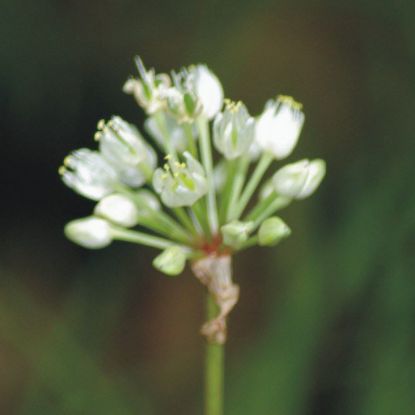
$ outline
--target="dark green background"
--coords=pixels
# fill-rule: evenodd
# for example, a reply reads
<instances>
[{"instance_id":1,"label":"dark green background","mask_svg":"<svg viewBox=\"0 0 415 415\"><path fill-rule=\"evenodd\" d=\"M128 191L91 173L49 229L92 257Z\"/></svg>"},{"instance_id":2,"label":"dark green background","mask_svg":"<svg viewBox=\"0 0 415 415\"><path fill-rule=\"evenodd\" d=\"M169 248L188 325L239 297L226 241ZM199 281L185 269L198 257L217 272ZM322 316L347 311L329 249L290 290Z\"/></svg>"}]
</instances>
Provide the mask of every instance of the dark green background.
<instances>
[{"instance_id":1,"label":"dark green background","mask_svg":"<svg viewBox=\"0 0 415 415\"><path fill-rule=\"evenodd\" d=\"M235 258L235 276L242 289L241 300L232 315L226 365L226 415L411 415L415 406L415 201L414 186L415 32L415 2L375 0L329 1L178 1L0 1L1 200L0 301L0 414L15 415L121 415L202 414L202 340L197 333L203 318L203 292L189 272L177 279L167 279L150 267L154 251L119 243L99 252L85 251L63 239L62 228L67 220L89 214L93 205L61 185L56 169L65 155L74 148L91 146L97 120L117 113L141 126L143 114L121 88L126 77L134 71L132 56L139 53L147 64L162 71L204 61L221 77L227 97L244 100L253 115L259 113L266 99L278 93L290 94L303 102L307 119L298 148L289 160L318 157L326 159L329 174L316 195L287 209L282 215L293 229L293 235L276 249L254 249Z\"/></svg>"}]
</instances>

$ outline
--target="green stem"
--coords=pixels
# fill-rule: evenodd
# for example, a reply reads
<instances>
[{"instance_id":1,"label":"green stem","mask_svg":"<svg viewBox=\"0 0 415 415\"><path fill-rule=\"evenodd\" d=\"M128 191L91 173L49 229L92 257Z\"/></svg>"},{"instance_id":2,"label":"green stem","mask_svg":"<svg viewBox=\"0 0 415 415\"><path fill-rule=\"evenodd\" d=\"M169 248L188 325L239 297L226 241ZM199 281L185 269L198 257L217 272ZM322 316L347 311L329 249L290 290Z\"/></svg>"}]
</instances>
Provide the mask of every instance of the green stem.
<instances>
[{"instance_id":1,"label":"green stem","mask_svg":"<svg viewBox=\"0 0 415 415\"><path fill-rule=\"evenodd\" d=\"M197 159L198 158L198 154L197 147L195 143L195 138L193 134L192 128L192 124L188 123L184 123L183 125L183 129L185 133L187 139L188 145L188 149L192 156Z\"/></svg>"},{"instance_id":2,"label":"green stem","mask_svg":"<svg viewBox=\"0 0 415 415\"><path fill-rule=\"evenodd\" d=\"M192 222L192 221L183 207L178 207L172 209L178 219L183 226L196 237L197 233Z\"/></svg>"},{"instance_id":3,"label":"green stem","mask_svg":"<svg viewBox=\"0 0 415 415\"><path fill-rule=\"evenodd\" d=\"M237 218L235 214L236 212L231 208L236 205L245 181L247 171L249 164L249 159L246 157L241 157L237 162L236 173L234 178L233 185L231 188L231 193L229 203L227 207L226 222L229 222Z\"/></svg>"},{"instance_id":4,"label":"green stem","mask_svg":"<svg viewBox=\"0 0 415 415\"><path fill-rule=\"evenodd\" d=\"M262 221L263 221L274 214L274 213L290 204L291 203L291 199L284 197L278 197L258 215L257 216L254 222L254 224L255 228L260 225Z\"/></svg>"},{"instance_id":5,"label":"green stem","mask_svg":"<svg viewBox=\"0 0 415 415\"><path fill-rule=\"evenodd\" d=\"M177 155L170 136L166 126L166 122L164 113L160 111L159 111L154 114L154 118L160 130L163 137L164 147L166 154L172 155L171 156L175 159L177 159Z\"/></svg>"},{"instance_id":6,"label":"green stem","mask_svg":"<svg viewBox=\"0 0 415 415\"><path fill-rule=\"evenodd\" d=\"M213 178L213 164L208 122L205 118L199 118L197 122L199 130L199 139L201 158L206 174L208 187L207 200L208 218L210 226L211 232L213 235L217 233L218 229L218 216L216 202L215 190Z\"/></svg>"},{"instance_id":7,"label":"green stem","mask_svg":"<svg viewBox=\"0 0 415 415\"><path fill-rule=\"evenodd\" d=\"M210 234L209 224L207 222L206 212L205 201L204 199L199 199L191 208L194 214L202 228L203 232L206 236Z\"/></svg>"},{"instance_id":8,"label":"green stem","mask_svg":"<svg viewBox=\"0 0 415 415\"><path fill-rule=\"evenodd\" d=\"M111 231L113 238L119 240L136 243L159 249L165 249L175 244L168 240L136 231L128 230L112 226Z\"/></svg>"},{"instance_id":9,"label":"green stem","mask_svg":"<svg viewBox=\"0 0 415 415\"><path fill-rule=\"evenodd\" d=\"M258 202L249 212L244 219L246 221L255 221L257 217L261 215L264 210L277 198L277 195L274 191L267 196Z\"/></svg>"},{"instance_id":10,"label":"green stem","mask_svg":"<svg viewBox=\"0 0 415 415\"><path fill-rule=\"evenodd\" d=\"M206 346L205 371L205 410L204 415L223 415L223 400L224 378L224 346L213 342L208 342ZM218 313L218 307L210 294L208 294L206 307L207 321L208 321L216 317Z\"/></svg>"},{"instance_id":11,"label":"green stem","mask_svg":"<svg viewBox=\"0 0 415 415\"><path fill-rule=\"evenodd\" d=\"M225 170L225 174L226 180L223 188L220 193L219 220L220 225L225 224L226 219L226 215L228 208L230 197L232 187L237 165L237 160L226 160Z\"/></svg>"},{"instance_id":12,"label":"green stem","mask_svg":"<svg viewBox=\"0 0 415 415\"><path fill-rule=\"evenodd\" d=\"M243 212L246 206L249 202L258 185L266 171L273 159L272 154L264 153L261 158L256 167L241 196L240 200L235 210L233 217L237 220Z\"/></svg>"}]
</instances>

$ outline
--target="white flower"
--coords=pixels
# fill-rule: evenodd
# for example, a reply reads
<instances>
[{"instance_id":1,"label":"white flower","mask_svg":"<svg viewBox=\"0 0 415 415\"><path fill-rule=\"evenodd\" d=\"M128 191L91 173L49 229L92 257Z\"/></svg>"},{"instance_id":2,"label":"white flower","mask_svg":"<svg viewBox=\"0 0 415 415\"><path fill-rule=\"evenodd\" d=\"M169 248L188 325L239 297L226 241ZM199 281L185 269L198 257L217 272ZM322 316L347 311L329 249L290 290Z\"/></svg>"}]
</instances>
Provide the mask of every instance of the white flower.
<instances>
[{"instance_id":1,"label":"white flower","mask_svg":"<svg viewBox=\"0 0 415 415\"><path fill-rule=\"evenodd\" d=\"M202 106L202 115L208 119L213 119L220 110L223 104L223 91L222 86L219 80L213 72L209 70L207 66L198 64L200 65L193 66L189 68L189 82L191 82L193 86L195 94Z\"/></svg>"},{"instance_id":2,"label":"white flower","mask_svg":"<svg viewBox=\"0 0 415 415\"><path fill-rule=\"evenodd\" d=\"M144 140L140 133L133 125L128 123L117 116L113 116L110 121L106 123L102 120L98 124L99 131L96 133L95 137L99 142L100 151L103 156L118 172L122 182L129 186L136 187L140 186L151 179L152 174L156 166L157 158L154 150Z\"/></svg>"},{"instance_id":3,"label":"white flower","mask_svg":"<svg viewBox=\"0 0 415 415\"><path fill-rule=\"evenodd\" d=\"M318 159L311 161L305 159L295 163L287 165L278 170L273 177L272 180L274 188L278 195L286 196L296 199L303 199L311 195L318 187L325 175L326 169L325 161Z\"/></svg>"},{"instance_id":4,"label":"white flower","mask_svg":"<svg viewBox=\"0 0 415 415\"><path fill-rule=\"evenodd\" d=\"M181 273L185 266L187 257L185 251L181 247L177 246L172 246L166 249L153 260L153 266L157 269L166 274L170 276L175 276Z\"/></svg>"},{"instance_id":5,"label":"white flower","mask_svg":"<svg viewBox=\"0 0 415 415\"><path fill-rule=\"evenodd\" d=\"M149 114L153 114L158 111L165 108L165 92L170 86L170 78L165 74L157 74L156 76L154 69L146 70L140 57L136 57L135 60L138 71L141 79L131 78L127 80L123 87L124 92L133 95L139 105Z\"/></svg>"},{"instance_id":6,"label":"white flower","mask_svg":"<svg viewBox=\"0 0 415 415\"><path fill-rule=\"evenodd\" d=\"M88 217L86 218L79 219L69 222L65 227L65 235L72 241L86 248L95 249L102 248L110 244L112 241L111 229L109 224L106 220L94 217Z\"/></svg>"},{"instance_id":7,"label":"white flower","mask_svg":"<svg viewBox=\"0 0 415 415\"><path fill-rule=\"evenodd\" d=\"M194 203L207 192L208 188L205 173L200 163L192 157L190 153L186 152L182 154L187 162L181 163L167 155L167 162L163 168L158 168L155 172L153 178L153 185L155 190L159 193L164 204L169 207L191 206Z\"/></svg>"},{"instance_id":8,"label":"white flower","mask_svg":"<svg viewBox=\"0 0 415 415\"><path fill-rule=\"evenodd\" d=\"M182 127L174 118L166 114L165 120L167 133L168 133L168 138L171 142L173 147L176 151L181 153L186 150L187 146L187 140L184 129ZM144 126L146 130L154 139L161 148L163 148L165 144L165 139L163 134L155 118L154 117L150 117L145 121ZM192 128L193 132L193 138L196 138L197 133L195 129Z\"/></svg>"},{"instance_id":9,"label":"white flower","mask_svg":"<svg viewBox=\"0 0 415 415\"><path fill-rule=\"evenodd\" d=\"M290 155L298 140L304 121L304 115L301 110L302 106L290 97L280 96L275 100L268 101L263 112L257 119L255 133L255 139L264 151L268 151L277 159L282 159Z\"/></svg>"},{"instance_id":10,"label":"white flower","mask_svg":"<svg viewBox=\"0 0 415 415\"><path fill-rule=\"evenodd\" d=\"M254 119L249 114L244 104L240 102L227 101L225 110L217 115L214 121L213 128L213 137L215 146L219 152L223 154L228 159L232 159L248 153L254 139Z\"/></svg>"},{"instance_id":11,"label":"white flower","mask_svg":"<svg viewBox=\"0 0 415 415\"><path fill-rule=\"evenodd\" d=\"M113 192L119 184L119 179L116 171L102 156L99 152L86 149L80 149L75 151L64 160L64 165L59 170L63 181L66 185L87 198L94 200L99 200L103 197Z\"/></svg>"},{"instance_id":12,"label":"white flower","mask_svg":"<svg viewBox=\"0 0 415 415\"><path fill-rule=\"evenodd\" d=\"M223 101L223 92L221 84L215 75L204 65L198 65L182 69L179 73L173 72L172 76L174 83L174 87L168 88L165 92L167 107L172 115L177 119L179 123L186 122L193 122L198 116L202 116L208 119L212 119L222 107Z\"/></svg>"},{"instance_id":13,"label":"white flower","mask_svg":"<svg viewBox=\"0 0 415 415\"><path fill-rule=\"evenodd\" d=\"M99 201L95 208L94 213L95 215L100 216L112 222L117 225L124 227L131 227L137 225L138 221L138 209L132 200L128 197L124 195L115 193L105 197Z\"/></svg>"}]
</instances>

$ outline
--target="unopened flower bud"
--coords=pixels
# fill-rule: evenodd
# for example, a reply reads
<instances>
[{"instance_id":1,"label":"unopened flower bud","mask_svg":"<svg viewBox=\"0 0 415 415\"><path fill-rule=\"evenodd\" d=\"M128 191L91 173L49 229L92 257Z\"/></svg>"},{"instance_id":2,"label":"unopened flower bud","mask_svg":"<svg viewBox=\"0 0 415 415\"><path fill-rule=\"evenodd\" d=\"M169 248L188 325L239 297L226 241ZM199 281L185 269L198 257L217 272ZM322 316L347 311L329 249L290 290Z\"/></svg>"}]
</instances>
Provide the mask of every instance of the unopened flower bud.
<instances>
[{"instance_id":1,"label":"unopened flower bud","mask_svg":"<svg viewBox=\"0 0 415 415\"><path fill-rule=\"evenodd\" d=\"M152 147L147 144L137 129L132 125L117 116L113 116L109 122L100 122L98 125L99 131L95 134L99 142L100 151L103 156L114 168L118 172L122 182L129 186L136 187L140 186L150 179L156 165L157 161L156 155Z\"/></svg>"},{"instance_id":2,"label":"unopened flower bud","mask_svg":"<svg viewBox=\"0 0 415 415\"><path fill-rule=\"evenodd\" d=\"M153 114L165 107L165 92L170 86L170 78L165 74L155 74L154 69L146 70L142 61L139 57L136 57L135 61L139 73L140 79L132 78L128 79L124 85L123 90L125 93L133 95L139 105L149 114Z\"/></svg>"},{"instance_id":3,"label":"unopened flower bud","mask_svg":"<svg viewBox=\"0 0 415 415\"><path fill-rule=\"evenodd\" d=\"M75 151L65 158L64 164L59 170L63 181L66 185L85 197L94 200L99 200L103 197L113 192L115 188L119 185L119 178L116 171L102 156L99 152L86 149L80 149Z\"/></svg>"},{"instance_id":4,"label":"unopened flower bud","mask_svg":"<svg viewBox=\"0 0 415 415\"><path fill-rule=\"evenodd\" d=\"M170 112L180 123L185 122L193 122L198 116L202 116L208 119L212 119L222 107L223 101L223 92L221 84L215 75L204 65L197 65L182 69L179 73L173 72L172 76L174 83L174 87L169 88L165 94L167 106Z\"/></svg>"},{"instance_id":5,"label":"unopened flower bud","mask_svg":"<svg viewBox=\"0 0 415 415\"><path fill-rule=\"evenodd\" d=\"M286 196L296 199L303 199L309 197L318 187L325 175L326 169L325 161L318 159L311 161L305 159L295 163L284 166L276 172L272 179L275 190L278 195Z\"/></svg>"},{"instance_id":6,"label":"unopened flower bud","mask_svg":"<svg viewBox=\"0 0 415 415\"><path fill-rule=\"evenodd\" d=\"M291 230L281 218L277 217L272 217L265 220L261 225L258 232L258 239L259 245L264 246L273 246L277 244L281 240L287 237L291 234Z\"/></svg>"},{"instance_id":7,"label":"unopened flower bud","mask_svg":"<svg viewBox=\"0 0 415 415\"><path fill-rule=\"evenodd\" d=\"M153 266L160 271L170 276L175 276L181 273L184 269L186 262L187 257L185 252L182 247L176 246L171 246L165 250L153 260Z\"/></svg>"},{"instance_id":8,"label":"unopened flower bud","mask_svg":"<svg viewBox=\"0 0 415 415\"><path fill-rule=\"evenodd\" d=\"M254 227L254 222L247 222L233 221L221 227L221 230L223 237L224 244L234 248L239 248L248 238Z\"/></svg>"},{"instance_id":9,"label":"unopened flower bud","mask_svg":"<svg viewBox=\"0 0 415 415\"><path fill-rule=\"evenodd\" d=\"M112 222L117 225L124 227L131 227L137 225L138 221L138 211L136 206L130 198L121 194L112 194L105 197L99 201L94 210L95 215L100 216Z\"/></svg>"},{"instance_id":10,"label":"unopened flower bud","mask_svg":"<svg viewBox=\"0 0 415 415\"><path fill-rule=\"evenodd\" d=\"M228 159L232 159L248 153L254 139L254 129L255 123L253 118L249 114L244 104L240 102L227 101L225 110L216 116L213 126L213 137L215 146L219 152L223 154Z\"/></svg>"},{"instance_id":11,"label":"unopened flower bud","mask_svg":"<svg viewBox=\"0 0 415 415\"><path fill-rule=\"evenodd\" d=\"M193 86L195 94L202 107L202 115L208 119L213 119L223 105L223 91L221 83L214 73L208 69L207 65L197 65L189 68L189 72L188 74L189 78L188 82L190 82Z\"/></svg>"},{"instance_id":12,"label":"unopened flower bud","mask_svg":"<svg viewBox=\"0 0 415 415\"><path fill-rule=\"evenodd\" d=\"M186 161L182 163L175 160L171 157L167 156L167 161L164 168L158 168L153 175L153 186L157 193L159 193L164 204L169 207L174 207L191 206L208 191L207 181L204 170L200 163L192 157L190 153L186 152L183 155Z\"/></svg>"},{"instance_id":13,"label":"unopened flower bud","mask_svg":"<svg viewBox=\"0 0 415 415\"><path fill-rule=\"evenodd\" d=\"M288 156L294 148L298 140L304 121L304 113L301 111L302 105L294 101L291 97L280 96L275 100L268 101L263 112L257 119L255 133L255 139L264 151L268 151L277 159L282 159Z\"/></svg>"},{"instance_id":14,"label":"unopened flower bud","mask_svg":"<svg viewBox=\"0 0 415 415\"><path fill-rule=\"evenodd\" d=\"M80 219L74 220L66 224L64 232L68 239L86 248L95 249L103 248L111 243L112 241L111 229L109 224L106 220L94 217L88 217Z\"/></svg>"}]
</instances>

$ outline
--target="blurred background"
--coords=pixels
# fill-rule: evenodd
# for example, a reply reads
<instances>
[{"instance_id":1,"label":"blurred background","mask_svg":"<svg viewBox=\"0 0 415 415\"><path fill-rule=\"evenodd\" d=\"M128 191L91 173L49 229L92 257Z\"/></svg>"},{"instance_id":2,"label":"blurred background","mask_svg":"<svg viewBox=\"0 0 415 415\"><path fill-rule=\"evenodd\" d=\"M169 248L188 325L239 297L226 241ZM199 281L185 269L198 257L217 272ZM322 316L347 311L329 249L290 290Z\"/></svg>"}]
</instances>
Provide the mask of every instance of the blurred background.
<instances>
[{"instance_id":1,"label":"blurred background","mask_svg":"<svg viewBox=\"0 0 415 415\"><path fill-rule=\"evenodd\" d=\"M90 214L93 205L61 184L57 171L65 154L76 148L94 145L92 140L97 120L117 113L140 126L145 118L131 97L120 92L125 79L136 72L131 58L139 53L147 65L165 71L198 62L207 63L223 82L226 96L244 101L252 114L259 114L266 100L278 93L290 94L303 102L307 119L299 145L288 161L322 156L328 163L328 175L317 194L281 213L294 234L275 249L253 249L235 258L235 277L242 290L240 302L232 314L226 364L226 415L367 415L412 414L415 403L415 196L414 187L415 31L413 2L376 0L326 1L156 1L0 0L1 65L0 94L2 157L0 280L0 413L10 415L88 414L121 415L201 414L203 339L197 334L203 319L203 292L189 271L177 279L166 278L150 267L155 251L118 242L101 251L87 251L66 241L61 230L68 220Z\"/></svg>"}]
</instances>

